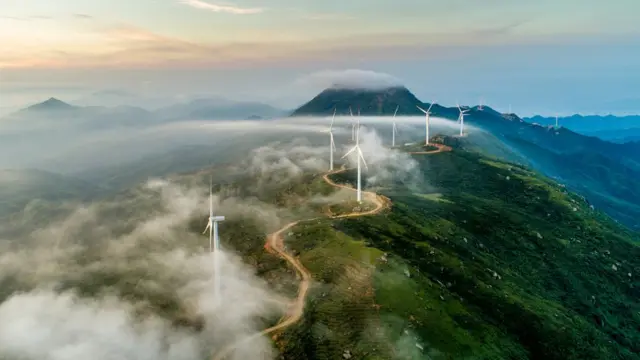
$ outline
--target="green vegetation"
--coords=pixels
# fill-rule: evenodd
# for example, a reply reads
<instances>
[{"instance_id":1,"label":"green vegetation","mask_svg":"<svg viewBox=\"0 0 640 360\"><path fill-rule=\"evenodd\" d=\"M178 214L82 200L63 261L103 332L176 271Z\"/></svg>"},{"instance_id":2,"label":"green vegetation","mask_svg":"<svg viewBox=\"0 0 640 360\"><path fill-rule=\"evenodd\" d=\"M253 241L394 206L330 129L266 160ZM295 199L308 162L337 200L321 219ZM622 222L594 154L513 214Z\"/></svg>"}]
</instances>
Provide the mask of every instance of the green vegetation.
<instances>
[{"instance_id":1,"label":"green vegetation","mask_svg":"<svg viewBox=\"0 0 640 360\"><path fill-rule=\"evenodd\" d=\"M393 209L379 215L337 220L324 220L298 226L287 240L288 246L296 250L318 283L313 289L303 321L285 332L278 344L287 359L385 359L394 358L419 359L638 359L640 352L640 281L640 254L638 234L618 225L605 215L592 209L581 197L566 191L564 187L519 166L486 159L475 153L455 151L431 156L415 156L424 170L423 191L396 186L384 193L393 201ZM353 172L333 175L335 182L354 181Z\"/></svg>"},{"instance_id":2,"label":"green vegetation","mask_svg":"<svg viewBox=\"0 0 640 360\"><path fill-rule=\"evenodd\" d=\"M399 150L407 152L428 152L438 150L438 147L431 145L426 145L420 143L416 144L415 144L403 146L399 147Z\"/></svg>"}]
</instances>

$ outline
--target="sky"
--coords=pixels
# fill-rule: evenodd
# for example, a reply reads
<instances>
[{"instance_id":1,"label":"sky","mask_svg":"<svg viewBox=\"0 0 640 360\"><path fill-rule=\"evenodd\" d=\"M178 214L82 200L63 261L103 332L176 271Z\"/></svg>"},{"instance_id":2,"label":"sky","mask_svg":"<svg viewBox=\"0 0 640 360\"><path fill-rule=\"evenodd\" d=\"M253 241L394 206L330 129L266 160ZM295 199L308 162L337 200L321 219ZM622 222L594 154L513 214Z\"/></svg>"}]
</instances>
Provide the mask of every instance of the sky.
<instances>
[{"instance_id":1,"label":"sky","mask_svg":"<svg viewBox=\"0 0 640 360\"><path fill-rule=\"evenodd\" d=\"M584 112L589 113L639 113L640 99L640 30L636 17L640 8L638 0L485 0L388 0L315 1L305 0L236 0L230 3L213 0L0 0L0 108L0 112L54 96L70 102L98 90L120 90L162 96L216 95L234 99L263 101L281 107L295 107L322 89L323 84L304 80L319 73L360 70L386 74L397 78L423 100L434 99L446 105L483 102L505 111L510 105L516 113Z\"/></svg>"}]
</instances>

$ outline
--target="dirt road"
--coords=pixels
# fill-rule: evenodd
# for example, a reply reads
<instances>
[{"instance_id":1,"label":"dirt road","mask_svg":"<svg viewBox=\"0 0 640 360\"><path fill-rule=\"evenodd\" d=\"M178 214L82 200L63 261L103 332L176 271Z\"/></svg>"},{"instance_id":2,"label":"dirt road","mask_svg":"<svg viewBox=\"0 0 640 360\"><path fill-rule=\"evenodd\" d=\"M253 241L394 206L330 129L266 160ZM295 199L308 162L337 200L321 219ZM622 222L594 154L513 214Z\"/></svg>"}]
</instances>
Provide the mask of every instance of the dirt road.
<instances>
[{"instance_id":1,"label":"dirt road","mask_svg":"<svg viewBox=\"0 0 640 360\"><path fill-rule=\"evenodd\" d=\"M422 155L423 154L433 154L443 152L451 151L452 149L450 146L439 144L434 143L429 145L434 146L438 148L439 149L428 151L412 152L408 152L408 154Z\"/></svg>"}]
</instances>

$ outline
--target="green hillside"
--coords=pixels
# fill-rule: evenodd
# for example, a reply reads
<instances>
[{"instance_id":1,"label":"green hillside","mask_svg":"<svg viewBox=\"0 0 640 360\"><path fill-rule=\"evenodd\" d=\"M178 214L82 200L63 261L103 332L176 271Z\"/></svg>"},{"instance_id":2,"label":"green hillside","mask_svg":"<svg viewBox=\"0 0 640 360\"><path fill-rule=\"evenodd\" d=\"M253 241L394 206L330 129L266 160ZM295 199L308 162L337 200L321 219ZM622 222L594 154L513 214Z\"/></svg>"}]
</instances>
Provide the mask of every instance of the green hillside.
<instances>
[{"instance_id":1,"label":"green hillside","mask_svg":"<svg viewBox=\"0 0 640 360\"><path fill-rule=\"evenodd\" d=\"M518 166L493 161L476 154L459 150L430 156L415 156L423 171L423 181L416 184L397 184L383 193L393 200L393 209L381 215L299 225L286 240L289 247L300 253L303 264L313 272L316 282L303 322L285 333L277 343L285 359L581 359L640 359L640 280L639 236L616 224L560 185ZM334 180L353 182L353 172L333 176Z\"/></svg>"}]
</instances>

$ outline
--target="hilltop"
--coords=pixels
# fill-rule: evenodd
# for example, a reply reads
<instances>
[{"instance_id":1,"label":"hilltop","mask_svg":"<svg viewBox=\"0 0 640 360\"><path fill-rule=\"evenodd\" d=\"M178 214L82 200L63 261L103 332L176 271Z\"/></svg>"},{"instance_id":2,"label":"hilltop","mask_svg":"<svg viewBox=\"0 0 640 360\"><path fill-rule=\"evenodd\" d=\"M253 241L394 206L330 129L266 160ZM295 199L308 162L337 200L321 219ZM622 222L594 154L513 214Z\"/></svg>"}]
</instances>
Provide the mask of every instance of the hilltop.
<instances>
[{"instance_id":1,"label":"hilltop","mask_svg":"<svg viewBox=\"0 0 640 360\"><path fill-rule=\"evenodd\" d=\"M406 88L401 86L397 86L380 89L351 89L334 86L323 91L311 100L294 111L290 116L322 116L331 115L335 107L337 114L349 114L349 107L355 115L360 110L361 115L366 115L389 116L393 114L399 104L398 115L417 115L422 113L415 106L423 106L423 103L419 100Z\"/></svg>"}]
</instances>

